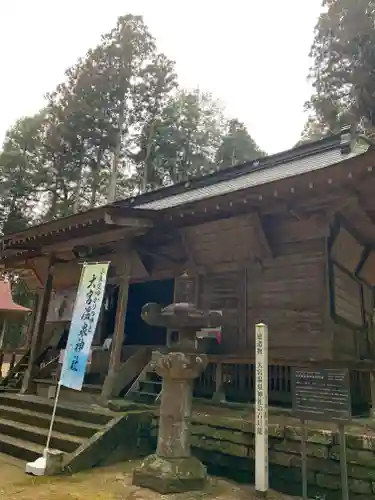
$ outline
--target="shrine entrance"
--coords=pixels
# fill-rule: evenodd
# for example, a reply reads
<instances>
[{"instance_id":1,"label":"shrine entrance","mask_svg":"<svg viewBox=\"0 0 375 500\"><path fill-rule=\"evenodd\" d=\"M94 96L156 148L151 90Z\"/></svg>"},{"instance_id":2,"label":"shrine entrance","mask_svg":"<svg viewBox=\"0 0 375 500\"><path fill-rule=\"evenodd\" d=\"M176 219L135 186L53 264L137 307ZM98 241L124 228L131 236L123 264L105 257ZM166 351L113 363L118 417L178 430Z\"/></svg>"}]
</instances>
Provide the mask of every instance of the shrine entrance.
<instances>
[{"instance_id":1,"label":"shrine entrance","mask_svg":"<svg viewBox=\"0 0 375 500\"><path fill-rule=\"evenodd\" d=\"M125 328L125 345L166 345L167 333L166 328L151 326L144 322L141 316L142 307L147 303L156 302L163 306L163 307L173 303L174 293L174 279L158 280L131 284L129 287L129 292Z\"/></svg>"}]
</instances>

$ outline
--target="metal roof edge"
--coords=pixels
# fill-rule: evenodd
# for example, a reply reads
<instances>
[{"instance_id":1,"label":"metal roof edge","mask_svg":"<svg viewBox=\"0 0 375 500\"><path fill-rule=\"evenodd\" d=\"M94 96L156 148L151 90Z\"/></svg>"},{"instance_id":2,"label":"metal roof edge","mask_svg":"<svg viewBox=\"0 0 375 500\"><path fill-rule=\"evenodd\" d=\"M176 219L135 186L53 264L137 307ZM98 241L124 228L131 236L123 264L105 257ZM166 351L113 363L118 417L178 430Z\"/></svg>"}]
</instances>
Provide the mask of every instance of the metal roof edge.
<instances>
[{"instance_id":1,"label":"metal roof edge","mask_svg":"<svg viewBox=\"0 0 375 500\"><path fill-rule=\"evenodd\" d=\"M154 210L141 209L136 207L120 207L113 204L106 204L67 216L57 218L35 225L27 227L21 231L7 234L0 237L0 245L1 247L1 242L14 240L16 238L24 238L28 233L51 232L56 232L58 226L64 227L68 225L87 225L89 221L102 220L106 213L122 216L137 217L144 219L151 218L155 218L160 215Z\"/></svg>"},{"instance_id":2,"label":"metal roof edge","mask_svg":"<svg viewBox=\"0 0 375 500\"><path fill-rule=\"evenodd\" d=\"M286 163L292 160L295 160L341 147L341 133L323 138L313 142L304 144L276 154L260 158L205 175L183 181L169 186L165 186L149 192L114 202L118 206L132 206L136 207L171 196L185 192L239 177L254 172Z\"/></svg>"}]
</instances>

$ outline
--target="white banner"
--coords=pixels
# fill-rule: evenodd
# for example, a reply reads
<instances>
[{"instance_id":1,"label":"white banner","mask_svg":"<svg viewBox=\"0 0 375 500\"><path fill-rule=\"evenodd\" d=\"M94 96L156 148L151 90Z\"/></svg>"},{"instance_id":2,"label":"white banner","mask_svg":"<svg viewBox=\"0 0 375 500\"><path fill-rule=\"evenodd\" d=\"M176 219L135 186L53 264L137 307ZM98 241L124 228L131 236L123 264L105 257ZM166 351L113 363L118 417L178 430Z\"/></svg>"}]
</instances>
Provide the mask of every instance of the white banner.
<instances>
[{"instance_id":1,"label":"white banner","mask_svg":"<svg viewBox=\"0 0 375 500\"><path fill-rule=\"evenodd\" d=\"M91 346L98 320L104 295L106 280L109 264L109 263L84 264L75 304L67 343L67 347L64 358L59 384L66 387L81 391L86 370L86 366L90 355Z\"/></svg>"}]
</instances>

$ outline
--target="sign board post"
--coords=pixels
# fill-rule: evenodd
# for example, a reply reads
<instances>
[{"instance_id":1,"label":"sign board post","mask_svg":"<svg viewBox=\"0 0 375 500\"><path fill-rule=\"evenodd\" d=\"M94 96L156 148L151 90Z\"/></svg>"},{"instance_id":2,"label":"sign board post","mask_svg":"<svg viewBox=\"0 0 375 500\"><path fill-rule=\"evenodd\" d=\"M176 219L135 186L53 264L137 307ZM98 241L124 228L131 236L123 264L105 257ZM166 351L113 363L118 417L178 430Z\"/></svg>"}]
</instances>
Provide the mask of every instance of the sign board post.
<instances>
[{"instance_id":1,"label":"sign board post","mask_svg":"<svg viewBox=\"0 0 375 500\"><path fill-rule=\"evenodd\" d=\"M269 485L268 442L268 329L265 324L261 323L256 325L255 330L255 369L256 373L255 380L255 489L258 497L266 497L268 491Z\"/></svg>"},{"instance_id":2,"label":"sign board post","mask_svg":"<svg viewBox=\"0 0 375 500\"><path fill-rule=\"evenodd\" d=\"M306 423L304 419L301 419L301 451L302 473L302 496L303 500L308 500L308 490L307 467L307 434Z\"/></svg>"},{"instance_id":3,"label":"sign board post","mask_svg":"<svg viewBox=\"0 0 375 500\"><path fill-rule=\"evenodd\" d=\"M345 423L350 422L351 418L350 380L348 370L344 369L297 368L292 371L293 414L301 420L301 453L302 465L303 499L307 499L307 466L306 445L307 437L305 420L322 421L332 421L338 424L340 439L340 457L342 492L343 500L349 500L347 465L346 458Z\"/></svg>"}]
</instances>

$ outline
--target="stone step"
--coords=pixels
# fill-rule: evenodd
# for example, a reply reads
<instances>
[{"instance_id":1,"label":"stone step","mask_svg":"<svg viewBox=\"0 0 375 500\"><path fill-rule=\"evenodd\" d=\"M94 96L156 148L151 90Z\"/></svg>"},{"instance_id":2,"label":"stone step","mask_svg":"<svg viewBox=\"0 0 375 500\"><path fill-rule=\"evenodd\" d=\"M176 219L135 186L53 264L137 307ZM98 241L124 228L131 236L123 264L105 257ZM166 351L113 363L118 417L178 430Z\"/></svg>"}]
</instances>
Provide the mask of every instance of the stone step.
<instances>
[{"instance_id":1,"label":"stone step","mask_svg":"<svg viewBox=\"0 0 375 500\"><path fill-rule=\"evenodd\" d=\"M49 429L51 419L52 411L47 414L15 407L0 405L0 418L12 421L36 426L45 429ZM57 416L55 419L54 428L57 431L62 433L80 437L89 438L98 431L102 429L102 425L85 422Z\"/></svg>"},{"instance_id":2,"label":"stone step","mask_svg":"<svg viewBox=\"0 0 375 500\"><path fill-rule=\"evenodd\" d=\"M0 434L0 453L2 453L21 460L28 462L36 460L38 457L42 456L45 447L31 442L24 441L20 439Z\"/></svg>"},{"instance_id":3,"label":"stone step","mask_svg":"<svg viewBox=\"0 0 375 500\"><path fill-rule=\"evenodd\" d=\"M148 380L140 382L139 392L144 392L153 394L157 395L160 393L162 386L163 385L159 382L151 381Z\"/></svg>"},{"instance_id":4,"label":"stone step","mask_svg":"<svg viewBox=\"0 0 375 500\"><path fill-rule=\"evenodd\" d=\"M158 395L159 394L144 392L146 391L135 391L133 394L132 399L134 402L144 404L154 404Z\"/></svg>"},{"instance_id":5,"label":"stone step","mask_svg":"<svg viewBox=\"0 0 375 500\"><path fill-rule=\"evenodd\" d=\"M155 371L151 370L146 373L146 380L151 381L155 381L157 384L157 382L162 383L162 379Z\"/></svg>"},{"instance_id":6,"label":"stone step","mask_svg":"<svg viewBox=\"0 0 375 500\"><path fill-rule=\"evenodd\" d=\"M85 406L80 406L72 404L59 403L57 408L56 415L59 417L71 419L81 422L85 422L94 424L103 425L107 424L113 417L110 413L104 410L100 411L97 407L91 411L89 407ZM53 400L49 400L35 396L28 396L17 394L0 393L0 405L15 408L19 408L49 415L52 415Z\"/></svg>"},{"instance_id":7,"label":"stone step","mask_svg":"<svg viewBox=\"0 0 375 500\"><path fill-rule=\"evenodd\" d=\"M0 392L11 392L16 393L20 390L18 388L10 385L6 385L8 386L0 386Z\"/></svg>"},{"instance_id":8,"label":"stone step","mask_svg":"<svg viewBox=\"0 0 375 500\"><path fill-rule=\"evenodd\" d=\"M100 394L102 389L102 385L89 383L84 383L82 387L81 393L82 392L89 392L96 393ZM40 379L36 378L32 381L38 384L57 387L57 383L56 379L50 378L46 378Z\"/></svg>"},{"instance_id":9,"label":"stone step","mask_svg":"<svg viewBox=\"0 0 375 500\"><path fill-rule=\"evenodd\" d=\"M39 427L17 422L13 422L4 419L0 419L0 434L16 438L43 446L46 444L48 433L48 429L40 428ZM51 441L51 447L68 453L72 452L78 448L86 439L67 434L63 434L59 432L53 431Z\"/></svg>"}]
</instances>

